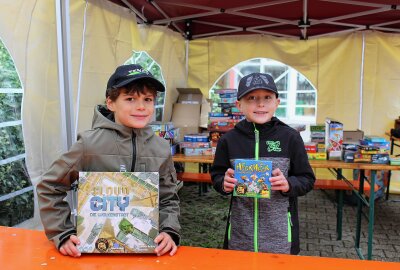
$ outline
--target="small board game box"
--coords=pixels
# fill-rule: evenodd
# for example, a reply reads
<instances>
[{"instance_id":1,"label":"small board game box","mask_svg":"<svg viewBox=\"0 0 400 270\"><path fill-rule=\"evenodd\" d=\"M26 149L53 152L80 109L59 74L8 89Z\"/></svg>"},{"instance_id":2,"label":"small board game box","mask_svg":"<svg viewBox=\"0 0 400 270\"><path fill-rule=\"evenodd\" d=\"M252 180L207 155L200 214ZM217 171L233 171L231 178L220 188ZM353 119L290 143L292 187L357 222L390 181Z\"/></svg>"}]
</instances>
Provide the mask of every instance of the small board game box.
<instances>
[{"instance_id":1,"label":"small board game box","mask_svg":"<svg viewBox=\"0 0 400 270\"><path fill-rule=\"evenodd\" d=\"M154 240L159 231L159 172L79 172L79 179L77 201L77 235L81 242L77 247L83 253L153 253L156 246Z\"/></svg>"},{"instance_id":2,"label":"small board game box","mask_svg":"<svg viewBox=\"0 0 400 270\"><path fill-rule=\"evenodd\" d=\"M241 159L237 159L234 163L234 176L238 181L235 187L233 192L233 196L251 197L260 198L270 198L271 188L271 184L269 180L272 175L272 161L263 160Z\"/></svg>"}]
</instances>

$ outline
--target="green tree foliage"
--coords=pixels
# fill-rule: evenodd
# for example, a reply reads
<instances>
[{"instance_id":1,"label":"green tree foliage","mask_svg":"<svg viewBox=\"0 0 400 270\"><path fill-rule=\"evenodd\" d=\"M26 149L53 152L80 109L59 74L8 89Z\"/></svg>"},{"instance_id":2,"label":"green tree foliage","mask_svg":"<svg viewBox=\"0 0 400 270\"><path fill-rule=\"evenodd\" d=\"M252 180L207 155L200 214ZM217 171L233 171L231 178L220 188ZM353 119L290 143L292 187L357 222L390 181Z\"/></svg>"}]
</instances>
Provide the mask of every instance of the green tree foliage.
<instances>
[{"instance_id":1,"label":"green tree foliage","mask_svg":"<svg viewBox=\"0 0 400 270\"><path fill-rule=\"evenodd\" d=\"M13 226L26 220L33 217L34 209L34 199L33 190L19 195L3 201L0 201L0 226ZM25 160L20 160L0 166L0 196L6 195L30 186L32 185L29 178L25 164Z\"/></svg>"},{"instance_id":2,"label":"green tree foliage","mask_svg":"<svg viewBox=\"0 0 400 270\"><path fill-rule=\"evenodd\" d=\"M22 93L11 93L14 91L6 89L21 89L21 84L13 62L7 50L0 40L0 124L5 123L0 129L0 161L4 161L0 167L0 198L3 197L0 201L0 225L5 226L12 226L32 217L34 212L34 198L33 191L26 192L15 196L14 195L7 199L4 196L11 194L27 187L32 186L25 164L25 159L21 159L16 161L8 161L6 160L25 153L22 129L22 125L10 124L6 122L11 122L21 120ZM18 90L14 92L19 92L22 90Z\"/></svg>"},{"instance_id":3,"label":"green tree foliage","mask_svg":"<svg viewBox=\"0 0 400 270\"><path fill-rule=\"evenodd\" d=\"M21 84L17 73L13 62L10 55L9 54L3 43L0 40L0 88L21 88Z\"/></svg>"},{"instance_id":4,"label":"green tree foliage","mask_svg":"<svg viewBox=\"0 0 400 270\"><path fill-rule=\"evenodd\" d=\"M3 122L14 121L21 120L21 111L22 97L22 93L0 93L0 123Z\"/></svg>"},{"instance_id":5,"label":"green tree foliage","mask_svg":"<svg viewBox=\"0 0 400 270\"><path fill-rule=\"evenodd\" d=\"M22 132L22 128L21 124L16 126L12 126L0 128L0 159L6 159L10 157L16 156L24 153L25 151Z\"/></svg>"}]
</instances>

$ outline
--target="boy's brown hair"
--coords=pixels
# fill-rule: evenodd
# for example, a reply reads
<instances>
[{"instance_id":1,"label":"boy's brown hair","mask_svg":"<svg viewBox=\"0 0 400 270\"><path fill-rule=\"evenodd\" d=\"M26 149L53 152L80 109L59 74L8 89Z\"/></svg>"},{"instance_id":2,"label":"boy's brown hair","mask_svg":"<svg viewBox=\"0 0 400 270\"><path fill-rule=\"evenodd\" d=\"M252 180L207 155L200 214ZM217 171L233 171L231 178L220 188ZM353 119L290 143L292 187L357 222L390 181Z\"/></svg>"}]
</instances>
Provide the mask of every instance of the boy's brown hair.
<instances>
[{"instance_id":1,"label":"boy's brown hair","mask_svg":"<svg viewBox=\"0 0 400 270\"><path fill-rule=\"evenodd\" d=\"M113 101L115 101L121 93L128 94L145 94L149 92L155 97L157 96L157 89L155 85L152 82L145 79L135 81L128 84L122 87L116 88L111 88L106 90L106 97Z\"/></svg>"}]
</instances>

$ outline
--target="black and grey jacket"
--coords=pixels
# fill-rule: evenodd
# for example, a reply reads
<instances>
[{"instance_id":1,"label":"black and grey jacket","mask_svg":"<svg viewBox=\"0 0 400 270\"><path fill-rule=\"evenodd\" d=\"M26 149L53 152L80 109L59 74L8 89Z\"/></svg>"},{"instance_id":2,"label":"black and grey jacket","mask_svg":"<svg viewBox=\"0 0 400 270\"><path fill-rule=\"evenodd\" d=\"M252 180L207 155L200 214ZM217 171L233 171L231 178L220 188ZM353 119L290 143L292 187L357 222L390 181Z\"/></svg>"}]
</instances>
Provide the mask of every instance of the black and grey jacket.
<instances>
[{"instance_id":1,"label":"black and grey jacket","mask_svg":"<svg viewBox=\"0 0 400 270\"><path fill-rule=\"evenodd\" d=\"M218 192L227 195L222 188L223 181L226 170L233 167L233 160L241 158L255 158L272 160L274 169L279 167L289 183L291 189L286 193L272 190L270 199L260 199L241 197L232 197L228 234L228 248L236 250L246 250L276 253L299 254L299 223L297 205L297 196L301 196L313 189L315 178L313 171L309 164L303 141L298 131L288 126L274 116L269 123L259 125L243 120L236 125L234 129L230 131L220 138L211 170L211 175L214 187Z\"/></svg>"}]
</instances>

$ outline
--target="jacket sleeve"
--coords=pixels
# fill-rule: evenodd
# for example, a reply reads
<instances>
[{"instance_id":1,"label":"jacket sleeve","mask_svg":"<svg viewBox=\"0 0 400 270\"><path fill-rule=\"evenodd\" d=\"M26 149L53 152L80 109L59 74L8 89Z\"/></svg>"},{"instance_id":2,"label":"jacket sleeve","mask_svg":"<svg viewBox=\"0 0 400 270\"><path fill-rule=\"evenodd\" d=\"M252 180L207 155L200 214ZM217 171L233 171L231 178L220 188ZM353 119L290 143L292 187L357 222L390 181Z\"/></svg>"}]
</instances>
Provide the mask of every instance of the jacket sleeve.
<instances>
[{"instance_id":1,"label":"jacket sleeve","mask_svg":"<svg viewBox=\"0 0 400 270\"><path fill-rule=\"evenodd\" d=\"M288 180L290 187L289 191L286 193L282 193L286 196L295 197L304 195L313 189L314 184L315 180L315 176L313 171L309 163L307 154L305 149L304 144L300 135L298 133L291 142L290 149L292 149L290 156L290 167L288 175Z\"/></svg>"},{"instance_id":2,"label":"jacket sleeve","mask_svg":"<svg viewBox=\"0 0 400 270\"><path fill-rule=\"evenodd\" d=\"M213 186L216 191L224 195L231 194L226 192L223 189L223 184L225 173L231 166L227 148L226 142L222 136L219 141L217 145L217 146L213 163L210 170Z\"/></svg>"},{"instance_id":3,"label":"jacket sleeve","mask_svg":"<svg viewBox=\"0 0 400 270\"><path fill-rule=\"evenodd\" d=\"M55 246L59 249L62 242L71 235L76 233L75 227L70 218L71 214L71 210L69 204L64 200L67 195L67 191L71 190L71 184L77 180L79 176L79 166L82 153L82 141L78 140L70 149L51 165L50 169L43 175L41 180L36 187L41 218L47 238L54 242Z\"/></svg>"},{"instance_id":4,"label":"jacket sleeve","mask_svg":"<svg viewBox=\"0 0 400 270\"><path fill-rule=\"evenodd\" d=\"M168 158L160 168L159 198L160 208L159 206L160 227L160 231L168 233L173 239L178 246L180 242L180 231L181 229L179 221L180 211L179 202L179 198L177 192L177 178L176 173L172 159L170 154Z\"/></svg>"}]
</instances>

